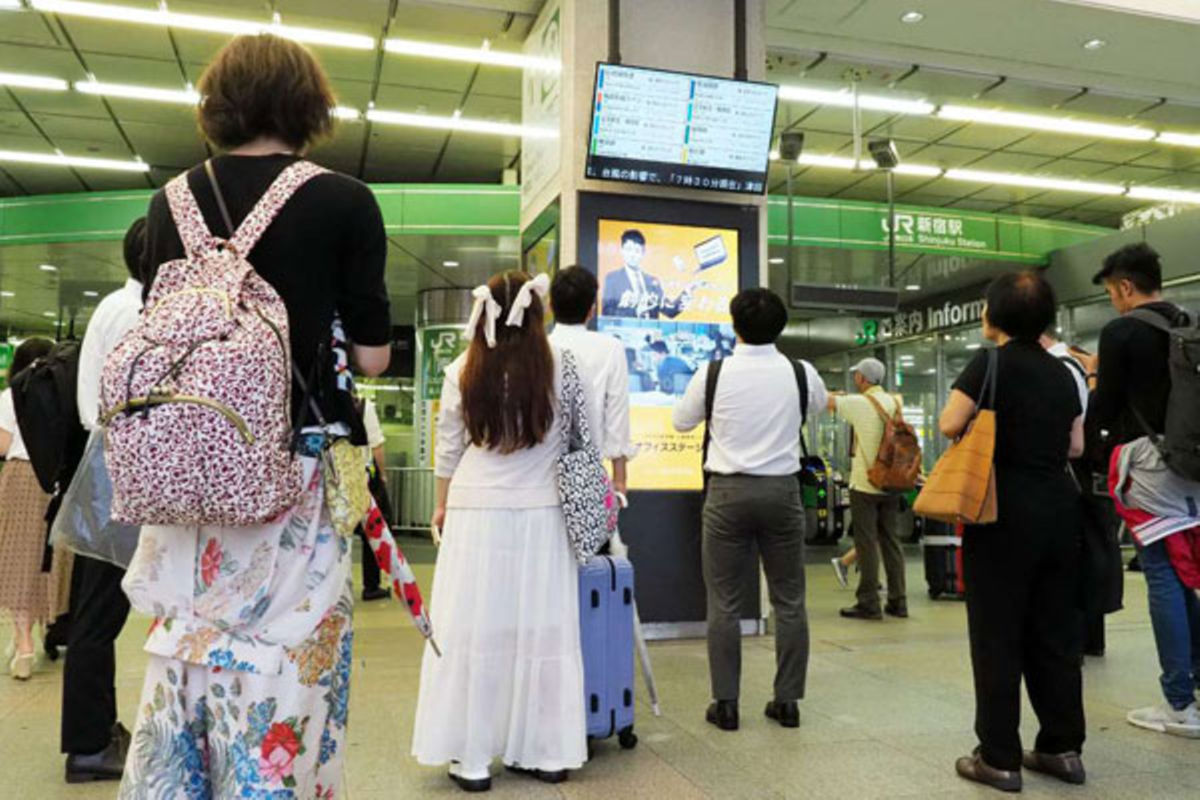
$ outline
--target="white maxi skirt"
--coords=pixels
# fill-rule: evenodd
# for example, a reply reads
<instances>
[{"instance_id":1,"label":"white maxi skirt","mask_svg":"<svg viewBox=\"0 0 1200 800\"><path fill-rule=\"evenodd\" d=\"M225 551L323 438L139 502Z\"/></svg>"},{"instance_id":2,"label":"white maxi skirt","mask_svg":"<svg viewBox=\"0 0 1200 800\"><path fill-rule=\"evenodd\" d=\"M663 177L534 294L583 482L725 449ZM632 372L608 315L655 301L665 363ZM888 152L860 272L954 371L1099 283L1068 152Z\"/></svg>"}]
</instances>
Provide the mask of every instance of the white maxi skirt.
<instances>
[{"instance_id":1,"label":"white maxi skirt","mask_svg":"<svg viewBox=\"0 0 1200 800\"><path fill-rule=\"evenodd\" d=\"M437 560L430 603L433 628L444 655L439 659L427 644L423 659L412 752L419 763L431 766L459 762L465 771L478 772L499 756L506 765L548 771L579 768L587 759L586 728L578 601L578 568L568 546L561 507L525 509L449 509Z\"/></svg>"}]
</instances>

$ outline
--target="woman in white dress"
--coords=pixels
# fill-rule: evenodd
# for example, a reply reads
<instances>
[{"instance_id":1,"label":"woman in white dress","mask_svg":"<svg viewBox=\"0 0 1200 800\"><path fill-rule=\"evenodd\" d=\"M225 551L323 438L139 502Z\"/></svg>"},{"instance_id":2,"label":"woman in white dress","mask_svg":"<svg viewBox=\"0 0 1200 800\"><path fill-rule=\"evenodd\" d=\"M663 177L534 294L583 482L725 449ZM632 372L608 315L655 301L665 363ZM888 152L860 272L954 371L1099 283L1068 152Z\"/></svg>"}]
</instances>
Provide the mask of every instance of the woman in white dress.
<instances>
[{"instance_id":1,"label":"woman in white dress","mask_svg":"<svg viewBox=\"0 0 1200 800\"><path fill-rule=\"evenodd\" d=\"M469 350L446 369L437 428L436 467L438 503L432 523L443 530L429 609L444 653L440 658L428 646L424 654L412 752L422 765L449 765L449 776L465 791L486 791L491 787L490 764L498 756L508 768L547 782L565 781L568 770L579 768L587 758L578 608L578 572L569 547L556 482L556 460L561 452L564 420L556 413L562 377L562 357L545 336L543 305L548 278L507 271L475 290L475 303L467 333Z\"/></svg>"}]
</instances>

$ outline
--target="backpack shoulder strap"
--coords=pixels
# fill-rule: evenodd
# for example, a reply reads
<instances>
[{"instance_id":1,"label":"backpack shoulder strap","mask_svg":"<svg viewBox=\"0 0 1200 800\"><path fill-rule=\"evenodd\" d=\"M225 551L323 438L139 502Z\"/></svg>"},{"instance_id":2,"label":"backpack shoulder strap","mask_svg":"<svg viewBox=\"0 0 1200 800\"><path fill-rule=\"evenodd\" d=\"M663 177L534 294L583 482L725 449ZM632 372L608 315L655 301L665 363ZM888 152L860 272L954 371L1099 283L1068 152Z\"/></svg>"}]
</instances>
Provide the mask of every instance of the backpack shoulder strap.
<instances>
[{"instance_id":1,"label":"backpack shoulder strap","mask_svg":"<svg viewBox=\"0 0 1200 800\"><path fill-rule=\"evenodd\" d=\"M706 373L705 392L705 419L706 425L711 423L714 408L716 391L720 373L723 365L723 360L715 360L709 362Z\"/></svg>"},{"instance_id":2,"label":"backpack shoulder strap","mask_svg":"<svg viewBox=\"0 0 1200 800\"><path fill-rule=\"evenodd\" d=\"M283 207L296 191L311 179L329 171L309 161L298 161L284 169L277 177L242 222L230 239L230 243L238 254L245 258L249 254Z\"/></svg>"},{"instance_id":3,"label":"backpack shoulder strap","mask_svg":"<svg viewBox=\"0 0 1200 800\"><path fill-rule=\"evenodd\" d=\"M173 179L166 185L165 192L172 218L186 254L190 256L211 249L215 243L215 237L211 234L188 183L188 173L184 172Z\"/></svg>"},{"instance_id":4,"label":"backpack shoulder strap","mask_svg":"<svg viewBox=\"0 0 1200 800\"><path fill-rule=\"evenodd\" d=\"M809 390L807 372L803 361L791 361L796 376L796 380L799 396L801 414L800 443L803 457L808 459L809 455L804 434L804 427L807 421L808 413Z\"/></svg>"},{"instance_id":5,"label":"backpack shoulder strap","mask_svg":"<svg viewBox=\"0 0 1200 800\"><path fill-rule=\"evenodd\" d=\"M863 395L874 408L885 425L892 420L895 414L889 415L884 409L881 403L869 393L864 393Z\"/></svg>"},{"instance_id":6,"label":"backpack shoulder strap","mask_svg":"<svg viewBox=\"0 0 1200 800\"><path fill-rule=\"evenodd\" d=\"M1125 316L1151 326L1169 334L1173 328L1172 324L1162 315L1152 310L1143 307L1139 307L1128 312Z\"/></svg>"},{"instance_id":7,"label":"backpack shoulder strap","mask_svg":"<svg viewBox=\"0 0 1200 800\"><path fill-rule=\"evenodd\" d=\"M1074 358L1070 356L1059 356L1058 359L1066 365L1069 369L1073 371L1086 381L1087 379L1087 374L1085 368Z\"/></svg>"},{"instance_id":8,"label":"backpack shoulder strap","mask_svg":"<svg viewBox=\"0 0 1200 800\"><path fill-rule=\"evenodd\" d=\"M713 414L717 384L724 360L709 361L706 372L705 389L705 427L702 448L702 469L706 467L711 441L711 423ZM705 469L705 480L707 483L707 473Z\"/></svg>"}]
</instances>

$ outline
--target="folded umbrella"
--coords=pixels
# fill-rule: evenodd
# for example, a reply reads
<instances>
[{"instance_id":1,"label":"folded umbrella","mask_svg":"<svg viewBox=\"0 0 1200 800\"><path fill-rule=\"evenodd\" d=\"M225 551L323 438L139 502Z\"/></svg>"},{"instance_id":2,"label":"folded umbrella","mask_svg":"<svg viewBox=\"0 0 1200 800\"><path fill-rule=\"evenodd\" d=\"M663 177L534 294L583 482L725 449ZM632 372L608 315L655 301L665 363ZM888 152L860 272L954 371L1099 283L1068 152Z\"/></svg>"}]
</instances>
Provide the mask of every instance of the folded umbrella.
<instances>
[{"instance_id":1,"label":"folded umbrella","mask_svg":"<svg viewBox=\"0 0 1200 800\"><path fill-rule=\"evenodd\" d=\"M635 641L644 682L650 698L653 714L657 716L661 716L658 691L650 660L648 647L644 637L635 599L633 608L634 620L634 631ZM609 541L610 552L615 556L622 557L627 557L628 549L621 538L619 532L615 532ZM624 495L617 494L621 508L627 507L628 503Z\"/></svg>"},{"instance_id":2,"label":"folded umbrella","mask_svg":"<svg viewBox=\"0 0 1200 800\"><path fill-rule=\"evenodd\" d=\"M366 538L380 567L390 578L395 595L405 602L416 627L429 642L435 654L440 657L441 653L433 634L432 623L425 609L422 596L414 574L402 551L396 543L390 529L376 501L373 497L364 523Z\"/></svg>"}]
</instances>

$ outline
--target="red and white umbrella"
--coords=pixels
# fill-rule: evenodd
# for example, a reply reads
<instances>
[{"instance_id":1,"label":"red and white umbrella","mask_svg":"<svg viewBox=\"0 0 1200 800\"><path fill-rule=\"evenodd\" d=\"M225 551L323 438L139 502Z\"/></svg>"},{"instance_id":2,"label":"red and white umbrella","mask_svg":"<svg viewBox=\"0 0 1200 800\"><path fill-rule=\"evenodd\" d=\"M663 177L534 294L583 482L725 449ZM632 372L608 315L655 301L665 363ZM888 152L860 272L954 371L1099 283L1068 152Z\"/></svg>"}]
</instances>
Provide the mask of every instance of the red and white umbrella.
<instances>
[{"instance_id":1,"label":"red and white umbrella","mask_svg":"<svg viewBox=\"0 0 1200 800\"><path fill-rule=\"evenodd\" d=\"M441 653L434 638L431 621L425 609L423 599L415 575L393 536L376 501L373 497L364 524L366 538L381 570L389 576L395 596L403 600L407 606L416 627L429 642L435 654L440 657Z\"/></svg>"}]
</instances>

